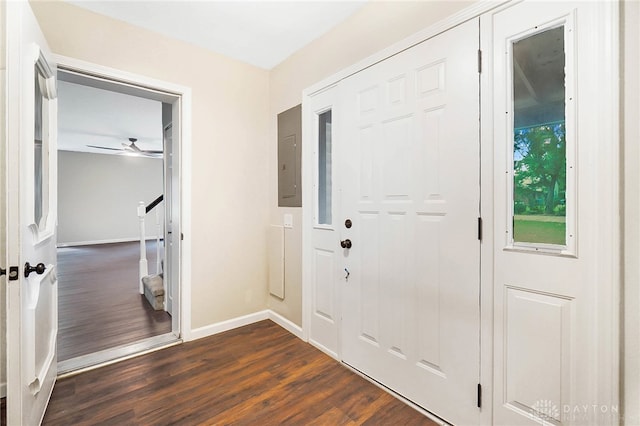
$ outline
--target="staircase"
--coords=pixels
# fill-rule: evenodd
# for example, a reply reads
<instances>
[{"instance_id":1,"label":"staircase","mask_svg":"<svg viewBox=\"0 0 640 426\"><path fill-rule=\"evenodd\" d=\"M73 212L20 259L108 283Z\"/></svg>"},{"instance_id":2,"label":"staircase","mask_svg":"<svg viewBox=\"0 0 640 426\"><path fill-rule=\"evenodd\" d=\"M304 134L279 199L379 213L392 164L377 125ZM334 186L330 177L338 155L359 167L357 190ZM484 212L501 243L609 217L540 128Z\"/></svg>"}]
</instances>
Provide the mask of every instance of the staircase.
<instances>
[{"instance_id":1,"label":"staircase","mask_svg":"<svg viewBox=\"0 0 640 426\"><path fill-rule=\"evenodd\" d=\"M156 274L149 274L147 258L146 257L146 244L145 219L149 213L159 204L164 200L162 194L146 207L144 202L139 203L137 211L140 225L140 262L139 260L140 293L144 295L146 299L154 310L166 310L165 301L166 288L163 276L163 264L161 256L160 236L162 230L157 209L155 212L157 230L156 235Z\"/></svg>"}]
</instances>

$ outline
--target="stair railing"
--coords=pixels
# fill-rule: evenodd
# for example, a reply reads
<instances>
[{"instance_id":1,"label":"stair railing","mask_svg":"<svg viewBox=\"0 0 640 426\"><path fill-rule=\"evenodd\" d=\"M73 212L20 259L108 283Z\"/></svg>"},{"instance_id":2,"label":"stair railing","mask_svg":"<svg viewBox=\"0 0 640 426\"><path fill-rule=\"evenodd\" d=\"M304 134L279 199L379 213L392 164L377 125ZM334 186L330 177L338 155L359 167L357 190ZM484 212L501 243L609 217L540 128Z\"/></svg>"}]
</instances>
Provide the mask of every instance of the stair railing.
<instances>
[{"instance_id":1,"label":"stair railing","mask_svg":"<svg viewBox=\"0 0 640 426\"><path fill-rule=\"evenodd\" d=\"M146 244L145 219L148 213L156 207L159 203L163 201L163 195L161 195L148 205L147 207L143 201L140 201L137 210L137 214L139 219L140 235L140 249L139 272L139 290L140 294L144 294L142 278L149 275L148 267L148 263L146 255ZM156 236L156 273L161 273L161 268L160 243L161 227L158 209L156 212L156 225L157 229Z\"/></svg>"}]
</instances>

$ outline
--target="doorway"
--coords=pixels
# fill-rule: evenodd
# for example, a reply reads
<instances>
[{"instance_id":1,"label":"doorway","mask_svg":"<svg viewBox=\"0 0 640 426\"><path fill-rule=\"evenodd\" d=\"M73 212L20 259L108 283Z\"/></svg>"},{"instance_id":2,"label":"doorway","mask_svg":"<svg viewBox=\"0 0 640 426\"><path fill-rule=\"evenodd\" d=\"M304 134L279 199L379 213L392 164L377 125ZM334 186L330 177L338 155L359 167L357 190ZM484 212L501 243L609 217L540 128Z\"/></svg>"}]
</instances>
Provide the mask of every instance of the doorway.
<instances>
[{"instance_id":1,"label":"doorway","mask_svg":"<svg viewBox=\"0 0 640 426\"><path fill-rule=\"evenodd\" d=\"M86 368L136 353L180 342L180 305L177 297L180 293L180 244L173 239L174 232L179 230L180 205L179 156L180 135L173 132L179 129L180 96L135 86L122 82L86 74L79 70L59 66L58 77L61 87L89 93L94 102L72 107L61 96L59 145L62 150L76 135L82 139L74 142L79 152L59 151L59 233L58 258L60 284L59 293L58 372L62 374ZM105 109L94 130L89 126L79 131L65 128L66 109ZM94 191L98 197L77 195L83 181L86 191ZM127 114L131 125L141 131L126 131L127 123L117 119ZM86 209L92 198L95 203L94 211L78 215L78 210ZM97 99L104 95L111 105L96 107ZM132 111L119 114L112 109L126 109L129 104ZM84 124L91 121L91 112L85 112ZM154 288L141 284L141 277Z\"/></svg>"}]
</instances>

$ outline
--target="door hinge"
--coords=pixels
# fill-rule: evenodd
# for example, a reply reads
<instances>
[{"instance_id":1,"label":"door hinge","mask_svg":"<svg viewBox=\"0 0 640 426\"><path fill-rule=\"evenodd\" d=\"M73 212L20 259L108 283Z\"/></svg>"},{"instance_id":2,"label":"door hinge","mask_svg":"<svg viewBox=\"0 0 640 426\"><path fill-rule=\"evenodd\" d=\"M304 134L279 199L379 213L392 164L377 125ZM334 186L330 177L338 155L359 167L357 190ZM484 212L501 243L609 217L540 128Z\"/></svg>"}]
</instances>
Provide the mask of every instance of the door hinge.
<instances>
[{"instance_id":1,"label":"door hinge","mask_svg":"<svg viewBox=\"0 0 640 426\"><path fill-rule=\"evenodd\" d=\"M481 73L482 71L482 52L479 48L478 50L478 73Z\"/></svg>"},{"instance_id":2,"label":"door hinge","mask_svg":"<svg viewBox=\"0 0 640 426\"><path fill-rule=\"evenodd\" d=\"M481 408L482 402L482 389L481 384L478 384L477 387L477 407L480 408Z\"/></svg>"},{"instance_id":3,"label":"door hinge","mask_svg":"<svg viewBox=\"0 0 640 426\"><path fill-rule=\"evenodd\" d=\"M181 233L181 238L180 236L181 241L184 240L184 235L185 234Z\"/></svg>"},{"instance_id":4,"label":"door hinge","mask_svg":"<svg viewBox=\"0 0 640 426\"><path fill-rule=\"evenodd\" d=\"M480 217L478 217L478 240L482 241L482 233L483 229L482 222L482 218Z\"/></svg>"}]
</instances>

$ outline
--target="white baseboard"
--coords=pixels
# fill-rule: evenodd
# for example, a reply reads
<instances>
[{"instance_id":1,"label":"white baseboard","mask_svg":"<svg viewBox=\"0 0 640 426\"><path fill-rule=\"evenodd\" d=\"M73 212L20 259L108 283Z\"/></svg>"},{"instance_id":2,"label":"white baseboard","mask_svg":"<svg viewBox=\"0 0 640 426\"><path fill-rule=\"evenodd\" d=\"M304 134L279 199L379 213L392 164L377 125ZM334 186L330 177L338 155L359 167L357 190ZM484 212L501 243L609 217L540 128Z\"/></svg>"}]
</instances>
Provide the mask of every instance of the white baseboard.
<instances>
[{"instance_id":1,"label":"white baseboard","mask_svg":"<svg viewBox=\"0 0 640 426\"><path fill-rule=\"evenodd\" d=\"M0 398L4 398L7 396L6 391L7 393L6 384L5 382L1 383L0 384Z\"/></svg>"},{"instance_id":2,"label":"white baseboard","mask_svg":"<svg viewBox=\"0 0 640 426\"><path fill-rule=\"evenodd\" d=\"M269 310L265 310L254 313L213 324L191 330L188 336L185 336L185 340L194 340L210 336L250 324L264 320L269 319Z\"/></svg>"},{"instance_id":3,"label":"white baseboard","mask_svg":"<svg viewBox=\"0 0 640 426\"><path fill-rule=\"evenodd\" d=\"M140 241L139 237L137 238L131 238L109 239L103 240L83 241L60 243L57 244L57 247L61 248L62 247L69 247L90 245L109 244L116 243L131 242ZM145 240L147 241L156 240L156 236L148 236ZM160 238L162 241L163 237Z\"/></svg>"},{"instance_id":4,"label":"white baseboard","mask_svg":"<svg viewBox=\"0 0 640 426\"><path fill-rule=\"evenodd\" d=\"M277 313L272 310L268 310L269 315L269 319L271 320L289 332L302 340L303 340L303 332L301 327Z\"/></svg>"},{"instance_id":5,"label":"white baseboard","mask_svg":"<svg viewBox=\"0 0 640 426\"><path fill-rule=\"evenodd\" d=\"M328 348L312 339L309 339L308 343L320 350L329 356L333 358L338 361L341 361L337 353L328 349Z\"/></svg>"},{"instance_id":6,"label":"white baseboard","mask_svg":"<svg viewBox=\"0 0 640 426\"><path fill-rule=\"evenodd\" d=\"M210 336L268 319L269 319L302 340L302 328L285 318L281 315L271 310L265 310L224 321L195 329L194 329L187 335L183 336L185 341L191 341Z\"/></svg>"}]
</instances>

